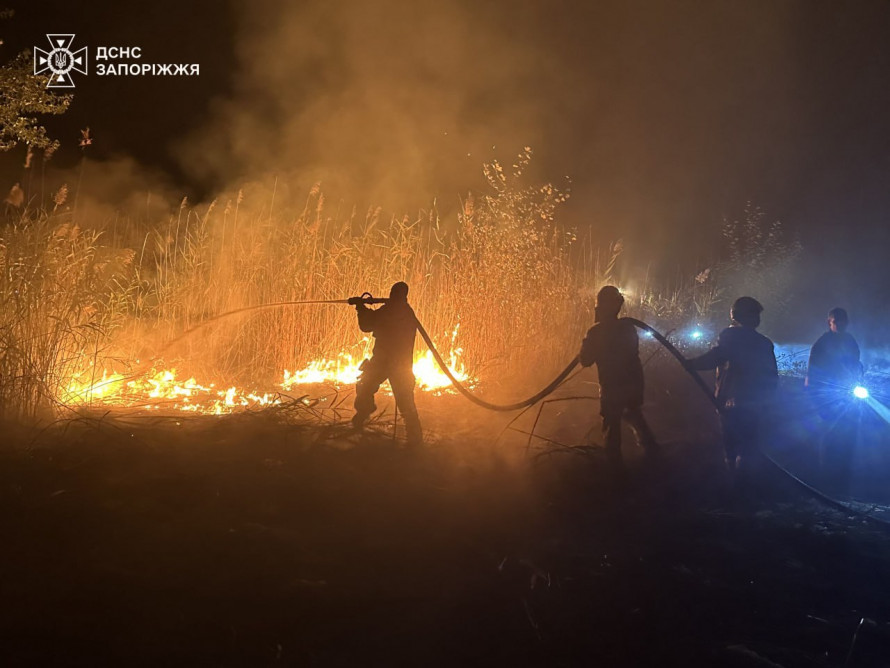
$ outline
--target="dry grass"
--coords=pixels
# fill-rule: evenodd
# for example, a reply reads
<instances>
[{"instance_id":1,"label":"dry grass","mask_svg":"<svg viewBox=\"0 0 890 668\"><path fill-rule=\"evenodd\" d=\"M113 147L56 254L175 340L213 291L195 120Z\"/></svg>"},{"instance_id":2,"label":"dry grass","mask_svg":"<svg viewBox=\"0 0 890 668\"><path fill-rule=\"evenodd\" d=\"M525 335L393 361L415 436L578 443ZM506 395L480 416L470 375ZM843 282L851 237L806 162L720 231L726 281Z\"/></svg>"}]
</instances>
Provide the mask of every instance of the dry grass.
<instances>
[{"instance_id":1,"label":"dry grass","mask_svg":"<svg viewBox=\"0 0 890 668\"><path fill-rule=\"evenodd\" d=\"M0 417L37 418L47 414L60 398L66 381L78 372L88 372L110 362L114 354L112 342L129 313L134 291L133 250L113 249L99 245L100 235L51 216L42 216L32 221L20 221L4 228L0 243Z\"/></svg>"},{"instance_id":2,"label":"dry grass","mask_svg":"<svg viewBox=\"0 0 890 668\"><path fill-rule=\"evenodd\" d=\"M223 319L168 349L164 344L212 315L255 304L304 299L338 299L368 291L383 295L393 282L405 279L411 286L411 301L425 326L446 354L452 345L463 347L467 366L480 374L526 368L532 355L544 366L560 363L583 329L580 317L570 306L579 286L566 255L572 238L555 225L555 211L568 195L552 186L518 187L520 166L508 180L494 163L491 195L467 200L459 219L443 225L436 210L385 219L379 209L345 214L328 206L318 185L297 205L278 183L273 194L242 191L197 208L184 200L171 216L138 239L139 224L128 227L116 220L113 234L98 221L78 227L59 194L51 210L22 217L2 230L0 294L0 396L6 417L36 418L64 402L67 380L78 373L100 377L103 370L125 373L163 351L159 366L173 366L220 382L269 383L280 379L283 368L302 368L308 361L346 351L361 356L365 349L352 309L336 306L294 307Z\"/></svg>"},{"instance_id":3,"label":"dry grass","mask_svg":"<svg viewBox=\"0 0 890 668\"><path fill-rule=\"evenodd\" d=\"M168 349L164 344L211 316L254 304L305 299L339 299L369 291L382 296L393 282L404 279L411 287L410 299L421 321L445 354L452 344L463 349L466 367L497 395L496 380L557 371L573 353L592 319L595 289L614 280L622 244L601 246L588 236L579 240L556 222L559 207L569 196L568 188L526 184L522 173L531 157L526 149L508 175L497 162L485 167L490 193L466 198L456 220L442 221L436 210L385 219L379 209L344 213L328 205L318 184L302 197L292 196L280 182L270 191L239 191L203 206L191 206L185 199L166 220L155 224L114 222L114 229L103 229L103 221L73 221L74 214L64 209L65 193L57 193L52 210L22 217L0 231L0 409L9 418L34 418L50 414L64 399L67 380L77 373L101 377L102 370L126 373L147 360L221 383L270 383L281 380L281 370L301 368L309 361L346 351L360 357L366 350L352 310L341 306L292 307L223 319ZM629 313L669 329L688 317L706 318L721 298L715 277L705 272L664 291L646 282L628 301Z\"/></svg>"}]
</instances>

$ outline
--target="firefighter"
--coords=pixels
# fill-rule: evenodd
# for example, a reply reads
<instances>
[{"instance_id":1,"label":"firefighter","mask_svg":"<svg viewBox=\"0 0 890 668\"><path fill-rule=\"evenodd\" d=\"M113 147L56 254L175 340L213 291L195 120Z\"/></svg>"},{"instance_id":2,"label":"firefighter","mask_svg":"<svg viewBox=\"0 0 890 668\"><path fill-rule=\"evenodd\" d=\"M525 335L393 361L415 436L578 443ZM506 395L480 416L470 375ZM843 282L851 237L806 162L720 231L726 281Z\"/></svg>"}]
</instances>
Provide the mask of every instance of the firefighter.
<instances>
[{"instance_id":1,"label":"firefighter","mask_svg":"<svg viewBox=\"0 0 890 668\"><path fill-rule=\"evenodd\" d=\"M414 400L413 352L417 322L415 313L407 301L409 286L403 282L397 282L392 287L386 304L376 310L370 309L357 297L349 301L356 306L359 328L364 332L372 333L375 339L372 357L364 361L360 367L361 373L356 386L356 395L354 405L356 412L352 419L353 426L360 431L367 420L376 409L374 395L384 381L389 379L397 407L405 421L408 444L421 445L423 441L423 433Z\"/></svg>"},{"instance_id":2,"label":"firefighter","mask_svg":"<svg viewBox=\"0 0 890 668\"><path fill-rule=\"evenodd\" d=\"M616 287L610 285L603 288L597 293L595 311L595 324L587 333L581 347L580 360L583 366L597 365L601 395L601 407L602 427L607 457L612 465L620 469L623 464L621 452L621 422L623 418L630 424L640 445L648 455L658 454L658 447L653 434L642 413L644 386L643 371L639 356L639 342L635 326L626 319L617 317L624 303L624 298Z\"/></svg>"},{"instance_id":3,"label":"firefighter","mask_svg":"<svg viewBox=\"0 0 890 668\"><path fill-rule=\"evenodd\" d=\"M840 492L848 492L859 425L860 405L853 397L852 390L862 379L863 369L860 359L860 350L855 338L846 331L850 319L845 309L837 307L828 312L828 330L811 347L806 380L806 388L826 426L820 456L823 472L829 484L835 484Z\"/></svg>"},{"instance_id":4,"label":"firefighter","mask_svg":"<svg viewBox=\"0 0 890 668\"><path fill-rule=\"evenodd\" d=\"M850 392L861 380L863 370L860 358L860 350L855 338L846 331L850 320L845 309L839 307L829 310L828 321L829 331L825 332L811 348L808 364L806 387L816 401L820 413L824 419L834 419L847 403L846 400Z\"/></svg>"},{"instance_id":5,"label":"firefighter","mask_svg":"<svg viewBox=\"0 0 890 668\"><path fill-rule=\"evenodd\" d=\"M763 307L756 299L747 296L738 298L733 304L730 311L731 325L719 334L717 344L706 353L687 362L688 368L695 371L716 369L716 397L719 404L726 462L736 484L742 483L754 467L757 447L763 435L764 416L772 406L778 381L778 373L773 341L756 331L760 324Z\"/></svg>"}]
</instances>

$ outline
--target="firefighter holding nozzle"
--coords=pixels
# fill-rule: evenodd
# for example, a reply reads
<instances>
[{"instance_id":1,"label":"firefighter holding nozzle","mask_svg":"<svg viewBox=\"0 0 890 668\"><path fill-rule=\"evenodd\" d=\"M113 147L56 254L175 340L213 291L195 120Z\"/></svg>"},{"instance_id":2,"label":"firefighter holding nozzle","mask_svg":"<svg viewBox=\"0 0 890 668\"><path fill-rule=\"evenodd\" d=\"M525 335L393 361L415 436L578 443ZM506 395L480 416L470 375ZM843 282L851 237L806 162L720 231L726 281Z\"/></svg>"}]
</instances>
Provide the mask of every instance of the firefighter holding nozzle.
<instances>
[{"instance_id":1,"label":"firefighter holding nozzle","mask_svg":"<svg viewBox=\"0 0 890 668\"><path fill-rule=\"evenodd\" d=\"M405 420L408 445L422 445L423 434L414 399L413 351L417 324L415 313L407 301L409 286L403 282L397 282L391 288L389 298L383 306L376 310L368 308L363 297L350 298L349 303L356 307L359 327L363 332L372 333L375 339L372 357L361 364L361 374L356 385L356 395L354 405L356 412L352 419L353 426L360 431L375 409L374 395L384 381L389 379L397 407Z\"/></svg>"}]
</instances>

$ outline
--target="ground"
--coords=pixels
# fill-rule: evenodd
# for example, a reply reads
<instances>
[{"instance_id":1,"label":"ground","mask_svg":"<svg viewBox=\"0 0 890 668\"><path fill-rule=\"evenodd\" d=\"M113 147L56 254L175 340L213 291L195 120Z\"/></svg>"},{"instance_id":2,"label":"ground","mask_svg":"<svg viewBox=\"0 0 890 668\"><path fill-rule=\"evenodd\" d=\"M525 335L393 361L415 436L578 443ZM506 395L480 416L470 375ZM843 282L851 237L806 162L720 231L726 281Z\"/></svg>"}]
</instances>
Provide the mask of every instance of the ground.
<instances>
[{"instance_id":1,"label":"ground","mask_svg":"<svg viewBox=\"0 0 890 668\"><path fill-rule=\"evenodd\" d=\"M381 433L358 439L311 426L298 428L263 415L214 419L79 420L42 433L15 433L0 450L0 585L0 654L3 666L496 666L890 666L890 529L820 504L770 473L754 499L738 500L728 493L712 435L666 442L662 461L638 459L629 444L627 480L611 476L597 450L525 448L525 441L439 432L424 449L409 449Z\"/></svg>"}]
</instances>

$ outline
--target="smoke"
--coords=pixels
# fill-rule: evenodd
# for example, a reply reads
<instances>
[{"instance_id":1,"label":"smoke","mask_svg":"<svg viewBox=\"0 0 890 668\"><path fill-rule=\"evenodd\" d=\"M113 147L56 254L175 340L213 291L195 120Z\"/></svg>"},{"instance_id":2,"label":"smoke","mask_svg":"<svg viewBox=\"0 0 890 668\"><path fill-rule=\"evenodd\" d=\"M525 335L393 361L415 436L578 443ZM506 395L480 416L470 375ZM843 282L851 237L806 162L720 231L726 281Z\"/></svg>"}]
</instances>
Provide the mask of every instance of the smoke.
<instances>
[{"instance_id":1,"label":"smoke","mask_svg":"<svg viewBox=\"0 0 890 668\"><path fill-rule=\"evenodd\" d=\"M160 171L147 168L128 156L117 155L105 160L83 160L75 164L61 167L51 162L43 165L36 158L30 167L24 170L20 182L29 208L42 208L66 220L105 233L105 243L139 246L147 232L170 215L170 211L181 198L178 188Z\"/></svg>"},{"instance_id":2,"label":"smoke","mask_svg":"<svg viewBox=\"0 0 890 668\"><path fill-rule=\"evenodd\" d=\"M832 12L812 10L811 3L704 3L688 0L657 4L640 0L534 3L442 1L234 0L226 12L207 2L189 3L167 32L168 16L156 6L103 17L100 42L127 36L159 56L202 62L200 81L85 79L66 122L89 100L108 111L105 126L122 117L116 100L126 100L140 112L126 118L126 143L142 138L154 148L171 141L189 189L211 197L249 184L244 206L265 207L302 206L309 189L320 180L330 211L381 205L387 213L411 212L436 200L446 221L464 191L484 187L480 165L495 156L507 164L526 145L535 149L531 178L536 181L573 177L573 197L561 211L561 222L593 231L594 246L624 239L627 250L620 271L621 284L660 280L715 264L721 221L751 201L801 235L807 264L785 310L770 308L770 315L795 323L812 319L818 328L826 308L844 303L865 316L887 304L850 298L860 282L850 266L883 272L883 255L868 252L887 240L879 231L860 244L836 220L882 229L886 200L886 161L875 131L885 127L887 86L882 86L886 5L868 1L843 11L848 25L839 26ZM776 334L782 338L805 336L796 326ZM102 121L89 115L91 124L105 143ZM83 187L98 183L90 163ZM235 41L235 67L230 67L229 40ZM71 19L78 35L90 28Z\"/></svg>"},{"instance_id":3,"label":"smoke","mask_svg":"<svg viewBox=\"0 0 890 668\"><path fill-rule=\"evenodd\" d=\"M263 0L234 6L238 62L231 94L217 101L207 123L178 150L189 171L217 189L275 176L300 183L304 189L321 180L327 196L361 206L376 205L401 213L436 198L447 207L465 190L481 186L480 166L494 156L507 163L527 144L537 151L532 167L548 181L570 175L576 187L567 222L595 228L605 243L623 237L631 248L647 247L642 260L658 259L669 267L708 252L714 236L705 228L752 198L770 210L809 134L793 103L804 62L795 52L793 8L676 2L654 7L646 2L603 2L586 8L570 3L478 3L465 0L353 2Z\"/></svg>"},{"instance_id":4,"label":"smoke","mask_svg":"<svg viewBox=\"0 0 890 668\"><path fill-rule=\"evenodd\" d=\"M455 201L460 192L480 181L481 165L499 144L511 155L538 137L543 99L554 99L560 77L540 77L542 69L558 70L544 51L505 29L492 30L489 17L458 2L330 2L319 0L296 4L277 0L263 0L235 9L240 33L237 49L239 64L232 97L219 102L215 114L180 153L188 166L207 181L230 186L246 179L263 179L273 174L302 182L306 188L320 180L327 192L363 204L374 204L397 210L427 203L438 194Z\"/></svg>"}]
</instances>

